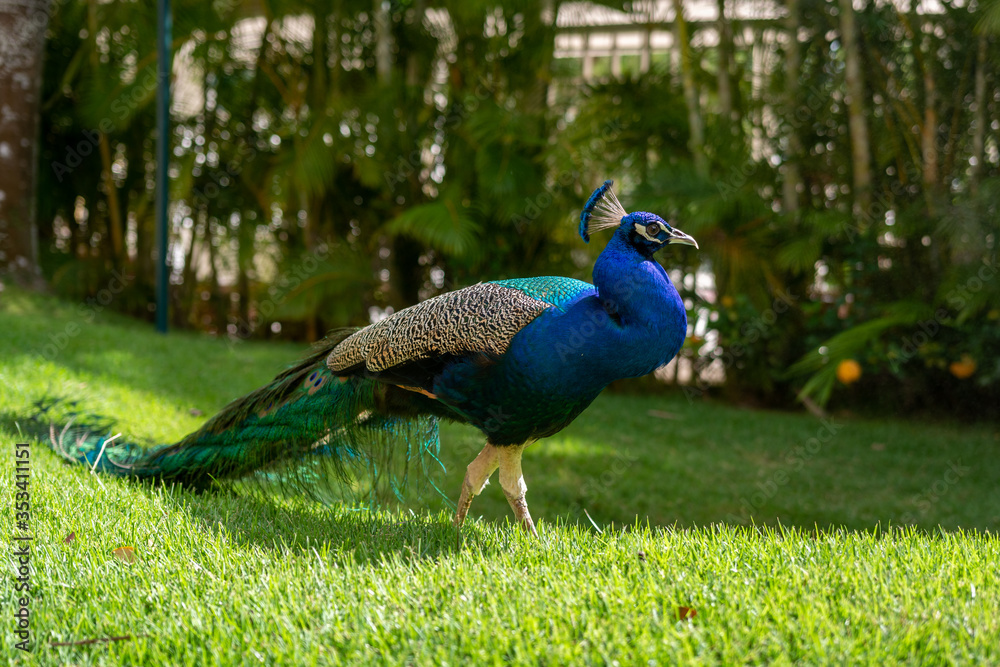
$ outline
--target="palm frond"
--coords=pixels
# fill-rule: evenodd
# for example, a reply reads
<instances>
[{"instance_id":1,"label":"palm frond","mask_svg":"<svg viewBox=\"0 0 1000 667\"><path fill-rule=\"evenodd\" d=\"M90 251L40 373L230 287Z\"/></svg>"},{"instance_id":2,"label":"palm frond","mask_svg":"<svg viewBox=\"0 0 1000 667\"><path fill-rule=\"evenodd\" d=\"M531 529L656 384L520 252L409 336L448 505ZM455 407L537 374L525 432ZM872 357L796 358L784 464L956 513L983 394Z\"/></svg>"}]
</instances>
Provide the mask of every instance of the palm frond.
<instances>
[{"instance_id":1,"label":"palm frond","mask_svg":"<svg viewBox=\"0 0 1000 667\"><path fill-rule=\"evenodd\" d=\"M386 225L386 230L391 236L401 235L416 239L430 247L452 256L468 258L479 252L478 235L481 227L469 214L470 210L450 200L444 200L416 206L406 211Z\"/></svg>"},{"instance_id":2,"label":"palm frond","mask_svg":"<svg viewBox=\"0 0 1000 667\"><path fill-rule=\"evenodd\" d=\"M836 380L836 372L839 362L859 355L886 331L893 327L912 324L918 320L917 311L911 310L910 312L891 315L875 319L853 327L835 335L805 355L788 369L787 376L792 378L810 375L799 393L800 398L806 397L811 398L821 405L825 405L829 399Z\"/></svg>"}]
</instances>

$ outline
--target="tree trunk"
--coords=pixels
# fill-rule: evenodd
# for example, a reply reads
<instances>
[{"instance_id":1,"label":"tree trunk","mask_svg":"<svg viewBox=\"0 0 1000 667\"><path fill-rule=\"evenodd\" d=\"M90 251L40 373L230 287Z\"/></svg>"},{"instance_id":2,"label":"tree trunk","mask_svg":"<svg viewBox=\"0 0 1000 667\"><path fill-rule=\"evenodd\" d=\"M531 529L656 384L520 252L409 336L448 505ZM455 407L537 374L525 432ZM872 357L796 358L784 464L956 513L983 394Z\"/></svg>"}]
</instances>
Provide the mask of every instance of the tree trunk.
<instances>
[{"instance_id":1,"label":"tree trunk","mask_svg":"<svg viewBox=\"0 0 1000 667\"><path fill-rule=\"evenodd\" d=\"M862 214L870 209L871 195L870 143L865 117L865 86L861 69L859 47L852 0L838 0L841 17L841 34L845 57L845 70L848 113L852 158L854 209L855 215Z\"/></svg>"},{"instance_id":2,"label":"tree trunk","mask_svg":"<svg viewBox=\"0 0 1000 667\"><path fill-rule=\"evenodd\" d=\"M735 122L733 103L732 84L732 33L731 26L726 16L726 0L716 0L717 10L718 56L718 64L717 79L720 116L728 123Z\"/></svg>"},{"instance_id":3,"label":"tree trunk","mask_svg":"<svg viewBox=\"0 0 1000 667\"><path fill-rule=\"evenodd\" d=\"M536 66L536 83L528 98L531 102L525 107L536 112L543 112L549 108L549 91L552 78L551 66L555 51L555 17L557 10L552 0L542 0L540 10L537 15L529 20L536 21L541 25L546 26L545 31L548 47L539 55L540 59ZM545 127L539 127L540 136L545 136ZM539 29L536 27L533 32L538 35ZM540 113L539 117L544 119L544 113Z\"/></svg>"},{"instance_id":4,"label":"tree trunk","mask_svg":"<svg viewBox=\"0 0 1000 667\"><path fill-rule=\"evenodd\" d=\"M375 32L376 41L375 52L376 69L378 80L383 83L387 82L391 77L393 65L392 50L392 35L391 16L389 10L389 4L381 0L374 0Z\"/></svg>"},{"instance_id":5,"label":"tree trunk","mask_svg":"<svg viewBox=\"0 0 1000 667\"><path fill-rule=\"evenodd\" d=\"M979 36L974 88L975 92L975 108L973 125L972 156L975 160L970 173L970 185L973 193L977 192L982 173L985 156L984 146L985 140L986 110L987 101L986 94L987 36L983 34Z\"/></svg>"},{"instance_id":6,"label":"tree trunk","mask_svg":"<svg viewBox=\"0 0 1000 667\"><path fill-rule=\"evenodd\" d=\"M50 7L50 0L0 0L0 145L0 272L8 273L18 281L33 287L44 287L39 265L35 189L40 99L42 91L42 64Z\"/></svg>"},{"instance_id":7,"label":"tree trunk","mask_svg":"<svg viewBox=\"0 0 1000 667\"><path fill-rule=\"evenodd\" d=\"M208 309L217 335L222 335L226 334L228 319L225 312L221 305L221 288L219 283L216 247L214 241L216 233L210 219L206 224L206 233L205 240L207 244L209 268L210 268L209 285L210 296ZM226 229L220 224L221 230L220 235L223 240Z\"/></svg>"},{"instance_id":8,"label":"tree trunk","mask_svg":"<svg viewBox=\"0 0 1000 667\"><path fill-rule=\"evenodd\" d=\"M408 53L406 58L405 75L405 83L407 87L416 87L421 84L421 73L419 65L419 60L417 56L417 51L413 50ZM413 4L410 23L409 21L403 29L409 31L419 32L424 30L422 24L426 11L426 0L416 0Z\"/></svg>"},{"instance_id":9,"label":"tree trunk","mask_svg":"<svg viewBox=\"0 0 1000 667\"><path fill-rule=\"evenodd\" d=\"M708 163L704 148L705 141L703 123L699 107L698 93L694 79L692 56L685 18L684 20L682 0L673 0L673 5L675 12L675 43L681 67L682 82L688 114L690 129L689 147L692 153L696 173L706 179L708 175Z\"/></svg>"},{"instance_id":10,"label":"tree trunk","mask_svg":"<svg viewBox=\"0 0 1000 667\"><path fill-rule=\"evenodd\" d=\"M801 139L797 108L801 102L799 95L801 72L801 51L798 39L801 17L799 0L787 0L786 34L788 39L785 62L787 79L785 90L785 114L788 131L787 138L788 149L784 166L783 201L784 212L794 216L799 210L800 189L802 191L801 163L804 153Z\"/></svg>"},{"instance_id":11,"label":"tree trunk","mask_svg":"<svg viewBox=\"0 0 1000 667\"><path fill-rule=\"evenodd\" d=\"M192 325L198 328L199 324L195 315L195 304L198 298L195 266L195 252L198 245L199 230L209 225L206 211L207 207L203 205L195 214L191 230L191 237L182 272L182 279L180 292L180 306L174 309L175 314L176 326L183 328Z\"/></svg>"},{"instance_id":12,"label":"tree trunk","mask_svg":"<svg viewBox=\"0 0 1000 667\"><path fill-rule=\"evenodd\" d=\"M311 89L310 101L311 111L317 117L325 111L327 104L329 70L327 66L328 54L327 50L329 17L329 8L327 2L317 2L314 8L313 53L313 70L309 82Z\"/></svg>"},{"instance_id":13,"label":"tree trunk","mask_svg":"<svg viewBox=\"0 0 1000 667\"><path fill-rule=\"evenodd\" d=\"M924 105L924 120L921 135L921 147L923 165L922 174L922 180L925 192L929 197L937 189L938 179L938 161L937 138L938 123L937 106L937 89L933 71L933 54L929 53L931 47L928 47L923 63Z\"/></svg>"},{"instance_id":14,"label":"tree trunk","mask_svg":"<svg viewBox=\"0 0 1000 667\"><path fill-rule=\"evenodd\" d=\"M112 160L110 143L107 136L104 132L100 132L98 141L102 164L102 185L108 206L108 224L113 263L120 268L125 265L124 236L124 225L117 190L112 173ZM91 45L90 57L92 70L96 75L100 70L100 65L97 36L99 30L97 12L97 0L89 0L88 7L88 26Z\"/></svg>"},{"instance_id":15,"label":"tree trunk","mask_svg":"<svg viewBox=\"0 0 1000 667\"><path fill-rule=\"evenodd\" d=\"M236 287L239 294L238 321L250 323L250 305L251 301L250 278L249 274L254 266L254 259L256 254L255 243L255 238L257 226L253 224L247 224L248 217L244 215L237 233L238 248L237 255L237 270L238 274Z\"/></svg>"},{"instance_id":16,"label":"tree trunk","mask_svg":"<svg viewBox=\"0 0 1000 667\"><path fill-rule=\"evenodd\" d=\"M331 36L332 46L330 55L329 76L329 89L333 96L340 96L340 73L343 69L341 65L341 51L343 46L341 40L343 28L341 24L342 10L342 0L333 0L330 16L332 17L333 29L333 33Z\"/></svg>"}]
</instances>

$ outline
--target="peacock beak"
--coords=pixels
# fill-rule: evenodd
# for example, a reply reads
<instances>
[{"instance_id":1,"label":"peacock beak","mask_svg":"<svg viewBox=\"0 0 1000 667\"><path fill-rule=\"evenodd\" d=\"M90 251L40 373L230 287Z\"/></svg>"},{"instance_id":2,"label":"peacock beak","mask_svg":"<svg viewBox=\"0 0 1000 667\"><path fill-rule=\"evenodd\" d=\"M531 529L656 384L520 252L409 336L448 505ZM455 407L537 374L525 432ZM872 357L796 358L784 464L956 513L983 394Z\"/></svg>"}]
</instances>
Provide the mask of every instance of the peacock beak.
<instances>
[{"instance_id":1,"label":"peacock beak","mask_svg":"<svg viewBox=\"0 0 1000 667\"><path fill-rule=\"evenodd\" d=\"M676 244L693 246L697 249L699 249L697 241L689 235L682 232L675 228L671 230L670 235L667 240L667 244Z\"/></svg>"}]
</instances>

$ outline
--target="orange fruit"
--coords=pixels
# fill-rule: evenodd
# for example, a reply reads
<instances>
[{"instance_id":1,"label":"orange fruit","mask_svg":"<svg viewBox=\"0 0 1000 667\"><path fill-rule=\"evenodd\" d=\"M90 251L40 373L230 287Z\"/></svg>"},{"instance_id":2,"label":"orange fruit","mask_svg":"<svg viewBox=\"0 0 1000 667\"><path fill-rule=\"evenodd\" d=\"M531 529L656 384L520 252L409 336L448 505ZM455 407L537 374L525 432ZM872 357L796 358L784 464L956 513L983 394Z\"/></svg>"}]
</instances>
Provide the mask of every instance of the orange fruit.
<instances>
[{"instance_id":1,"label":"orange fruit","mask_svg":"<svg viewBox=\"0 0 1000 667\"><path fill-rule=\"evenodd\" d=\"M838 380L845 385L849 385L858 380L861 376L861 367L854 359L845 359L839 363L836 371L836 375Z\"/></svg>"},{"instance_id":2,"label":"orange fruit","mask_svg":"<svg viewBox=\"0 0 1000 667\"><path fill-rule=\"evenodd\" d=\"M977 367L976 362L967 354L963 354L959 361L953 362L949 365L949 369L952 375L959 379L965 379L973 375Z\"/></svg>"}]
</instances>

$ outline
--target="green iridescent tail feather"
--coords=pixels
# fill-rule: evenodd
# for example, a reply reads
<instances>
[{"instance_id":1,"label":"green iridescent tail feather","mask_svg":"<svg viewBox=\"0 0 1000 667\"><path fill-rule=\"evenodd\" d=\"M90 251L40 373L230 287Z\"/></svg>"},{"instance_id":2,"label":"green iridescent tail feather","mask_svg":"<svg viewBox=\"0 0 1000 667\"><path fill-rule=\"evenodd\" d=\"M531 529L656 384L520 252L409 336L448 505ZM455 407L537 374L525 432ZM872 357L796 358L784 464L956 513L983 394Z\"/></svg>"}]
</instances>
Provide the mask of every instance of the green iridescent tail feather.
<instances>
[{"instance_id":1,"label":"green iridescent tail feather","mask_svg":"<svg viewBox=\"0 0 1000 667\"><path fill-rule=\"evenodd\" d=\"M310 355L265 386L230 403L201 428L174 444L144 449L132 443L110 442L106 421L77 422L70 429L50 430L52 448L67 458L108 474L164 481L202 490L217 481L230 480L284 492L304 494L322 502L401 499L404 487L429 483L436 490L432 480L436 470L442 469L437 456L439 445L437 420L431 417L405 418L382 415L378 409L378 385L373 380L357 376L337 377L325 365L328 353L353 331L331 333Z\"/></svg>"}]
</instances>

